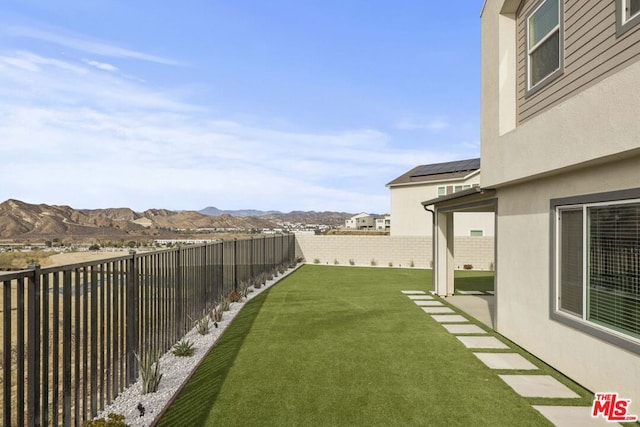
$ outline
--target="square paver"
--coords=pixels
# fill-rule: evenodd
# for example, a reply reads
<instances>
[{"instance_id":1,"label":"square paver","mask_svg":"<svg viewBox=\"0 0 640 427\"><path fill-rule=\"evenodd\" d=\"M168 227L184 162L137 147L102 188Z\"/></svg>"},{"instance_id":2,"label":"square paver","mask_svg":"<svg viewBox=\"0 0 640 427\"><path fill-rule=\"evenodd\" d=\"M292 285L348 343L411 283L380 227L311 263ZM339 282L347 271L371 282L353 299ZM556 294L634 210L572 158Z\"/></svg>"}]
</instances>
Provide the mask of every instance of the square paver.
<instances>
[{"instance_id":1,"label":"square paver","mask_svg":"<svg viewBox=\"0 0 640 427\"><path fill-rule=\"evenodd\" d=\"M443 327L449 332L453 334L487 334L484 330L476 325L470 324L466 325L452 324L443 324Z\"/></svg>"},{"instance_id":2,"label":"square paver","mask_svg":"<svg viewBox=\"0 0 640 427\"><path fill-rule=\"evenodd\" d=\"M531 370L536 370L538 368L519 354L515 353L474 353L474 355L480 359L487 366L492 369L508 369Z\"/></svg>"},{"instance_id":3,"label":"square paver","mask_svg":"<svg viewBox=\"0 0 640 427\"><path fill-rule=\"evenodd\" d=\"M431 306L444 306L444 304L438 301L434 300L414 300L415 304L419 306L426 306L424 307Z\"/></svg>"},{"instance_id":4,"label":"square paver","mask_svg":"<svg viewBox=\"0 0 640 427\"><path fill-rule=\"evenodd\" d=\"M408 295L408 298L412 300L434 300L434 298L432 296L428 295Z\"/></svg>"},{"instance_id":5,"label":"square paver","mask_svg":"<svg viewBox=\"0 0 640 427\"><path fill-rule=\"evenodd\" d=\"M519 394L524 397L564 398L579 398L580 396L558 381L554 378L548 375L500 375L498 376Z\"/></svg>"},{"instance_id":6,"label":"square paver","mask_svg":"<svg viewBox=\"0 0 640 427\"><path fill-rule=\"evenodd\" d=\"M591 427L621 425L619 424L606 421L603 417L593 418L591 415L591 407L579 406L573 406L569 407L565 406L544 406L534 405L533 408L537 410L556 426L565 427Z\"/></svg>"},{"instance_id":7,"label":"square paver","mask_svg":"<svg viewBox=\"0 0 640 427\"><path fill-rule=\"evenodd\" d=\"M457 336L458 340L459 340L468 348L475 348L498 349L506 349L509 347L496 338L492 336Z\"/></svg>"},{"instance_id":8,"label":"square paver","mask_svg":"<svg viewBox=\"0 0 640 427\"><path fill-rule=\"evenodd\" d=\"M452 313L456 313L451 308L447 307L423 307L422 309L428 314L437 314Z\"/></svg>"},{"instance_id":9,"label":"square paver","mask_svg":"<svg viewBox=\"0 0 640 427\"><path fill-rule=\"evenodd\" d=\"M484 295L485 293L481 291L474 291L476 290L466 291L456 290L455 292L456 294L467 295Z\"/></svg>"},{"instance_id":10,"label":"square paver","mask_svg":"<svg viewBox=\"0 0 640 427\"><path fill-rule=\"evenodd\" d=\"M423 295L427 293L425 291L417 290L403 290L402 293L406 295Z\"/></svg>"},{"instance_id":11,"label":"square paver","mask_svg":"<svg viewBox=\"0 0 640 427\"><path fill-rule=\"evenodd\" d=\"M445 314L443 315L434 315L430 316L437 322L442 323L465 323L470 321L462 315L454 314Z\"/></svg>"}]
</instances>

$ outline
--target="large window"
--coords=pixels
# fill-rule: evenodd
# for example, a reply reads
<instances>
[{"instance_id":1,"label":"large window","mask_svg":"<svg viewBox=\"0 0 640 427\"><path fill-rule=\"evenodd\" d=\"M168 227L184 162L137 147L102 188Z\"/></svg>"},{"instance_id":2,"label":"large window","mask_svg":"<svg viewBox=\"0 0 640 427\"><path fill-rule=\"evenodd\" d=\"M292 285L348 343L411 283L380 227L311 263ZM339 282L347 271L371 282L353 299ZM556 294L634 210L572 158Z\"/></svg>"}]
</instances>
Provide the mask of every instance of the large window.
<instances>
[{"instance_id":1,"label":"large window","mask_svg":"<svg viewBox=\"0 0 640 427\"><path fill-rule=\"evenodd\" d=\"M640 0L616 0L617 13L616 11L617 19L617 31L618 35L621 35L640 22Z\"/></svg>"},{"instance_id":2,"label":"large window","mask_svg":"<svg viewBox=\"0 0 640 427\"><path fill-rule=\"evenodd\" d=\"M560 0L544 0L538 6L527 18L527 87L529 91L548 81L561 73L562 62L561 17L561 7Z\"/></svg>"},{"instance_id":3,"label":"large window","mask_svg":"<svg viewBox=\"0 0 640 427\"><path fill-rule=\"evenodd\" d=\"M556 235L555 263L556 300L554 310L564 316L570 316L585 324L615 335L621 335L640 344L640 199L631 200L583 203L555 207Z\"/></svg>"}]
</instances>

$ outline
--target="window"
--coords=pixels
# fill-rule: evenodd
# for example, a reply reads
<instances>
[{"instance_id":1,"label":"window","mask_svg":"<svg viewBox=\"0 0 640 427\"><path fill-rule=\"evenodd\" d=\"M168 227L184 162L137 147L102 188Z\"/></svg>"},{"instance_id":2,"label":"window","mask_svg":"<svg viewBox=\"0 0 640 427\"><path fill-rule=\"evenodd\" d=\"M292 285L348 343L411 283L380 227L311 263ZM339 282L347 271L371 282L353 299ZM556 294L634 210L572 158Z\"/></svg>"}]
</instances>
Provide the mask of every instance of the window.
<instances>
[{"instance_id":1,"label":"window","mask_svg":"<svg viewBox=\"0 0 640 427\"><path fill-rule=\"evenodd\" d=\"M622 35L628 30L640 22L640 0L616 0L617 32L618 36Z\"/></svg>"},{"instance_id":2,"label":"window","mask_svg":"<svg viewBox=\"0 0 640 427\"><path fill-rule=\"evenodd\" d=\"M446 195L446 187L442 186L439 186L437 192L438 190L438 197L440 197Z\"/></svg>"},{"instance_id":3,"label":"window","mask_svg":"<svg viewBox=\"0 0 640 427\"><path fill-rule=\"evenodd\" d=\"M473 237L483 237L483 230L470 230L470 236Z\"/></svg>"},{"instance_id":4,"label":"window","mask_svg":"<svg viewBox=\"0 0 640 427\"><path fill-rule=\"evenodd\" d=\"M555 264L555 292L554 311L562 316L571 317L587 326L603 331L607 334L622 336L627 340L631 338L640 349L640 199L620 201L590 202L555 207Z\"/></svg>"},{"instance_id":5,"label":"window","mask_svg":"<svg viewBox=\"0 0 640 427\"><path fill-rule=\"evenodd\" d=\"M527 19L527 89L531 90L543 83L551 80L562 72L561 49L561 7L560 0L544 0Z\"/></svg>"}]
</instances>

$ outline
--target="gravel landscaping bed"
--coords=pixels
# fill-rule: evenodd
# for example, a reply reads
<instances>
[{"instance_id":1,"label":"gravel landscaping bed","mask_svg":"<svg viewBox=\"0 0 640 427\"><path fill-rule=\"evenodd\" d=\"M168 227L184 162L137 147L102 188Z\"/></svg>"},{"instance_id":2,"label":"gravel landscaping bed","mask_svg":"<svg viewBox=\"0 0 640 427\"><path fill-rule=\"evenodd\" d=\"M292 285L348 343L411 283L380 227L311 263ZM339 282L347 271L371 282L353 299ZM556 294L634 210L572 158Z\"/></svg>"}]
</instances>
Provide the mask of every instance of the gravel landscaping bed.
<instances>
[{"instance_id":1,"label":"gravel landscaping bed","mask_svg":"<svg viewBox=\"0 0 640 427\"><path fill-rule=\"evenodd\" d=\"M157 391L153 393L143 394L140 380L123 391L115 400L96 416L96 418L106 418L108 414L113 413L125 416L125 423L134 427L150 426L168 404L200 362L215 344L224 331L246 303L294 271L297 267L288 270L258 289L254 289L242 302L232 303L229 311L224 312L223 318L215 329L212 321L209 333L205 335L198 334L195 327L182 338L193 343L195 350L193 355L188 357L180 357L173 355L170 350L159 359L159 367L162 377ZM139 408L144 408L144 416Z\"/></svg>"}]
</instances>

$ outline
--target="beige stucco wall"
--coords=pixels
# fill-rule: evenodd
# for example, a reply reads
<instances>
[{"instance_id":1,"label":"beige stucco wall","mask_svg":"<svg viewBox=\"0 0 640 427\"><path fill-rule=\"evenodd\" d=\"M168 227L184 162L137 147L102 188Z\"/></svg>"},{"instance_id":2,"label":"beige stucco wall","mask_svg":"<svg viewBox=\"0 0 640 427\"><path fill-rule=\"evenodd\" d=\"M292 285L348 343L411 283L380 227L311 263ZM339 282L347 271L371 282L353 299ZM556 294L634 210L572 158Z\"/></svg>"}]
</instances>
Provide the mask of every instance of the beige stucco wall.
<instances>
[{"instance_id":1,"label":"beige stucco wall","mask_svg":"<svg viewBox=\"0 0 640 427\"><path fill-rule=\"evenodd\" d=\"M444 182L398 186L391 187L391 236L432 236L433 229L432 214L424 209L421 202L438 197L437 188L443 185L468 185L479 184L480 180L479 175L475 175L465 181ZM494 236L494 220L492 214L482 213L474 213L472 214L456 215L455 222L455 236L469 236L471 228L483 230L485 236Z\"/></svg>"},{"instance_id":2,"label":"beige stucco wall","mask_svg":"<svg viewBox=\"0 0 640 427\"><path fill-rule=\"evenodd\" d=\"M497 331L504 335L587 388L594 392L610 390L640 403L640 357L627 351L560 323L549 318L550 314L550 199L640 187L640 156L626 160L584 169L532 182L500 189L498 193L499 207L497 220L499 229L496 297L497 309ZM634 407L638 412L637 403Z\"/></svg>"},{"instance_id":3,"label":"beige stucco wall","mask_svg":"<svg viewBox=\"0 0 640 427\"><path fill-rule=\"evenodd\" d=\"M296 234L296 256L305 258L306 262L313 263L316 258L323 264L334 264L336 259L340 265L349 265L349 260L353 260L356 265L371 265L371 259L375 260L378 266L388 266L390 261L394 267L409 267L412 260L416 268L431 268L432 254L432 244L431 237L423 236L349 236L343 235L329 236L309 234ZM462 269L465 264L471 264L476 270L488 270L493 267L494 241L493 237L457 237L455 241L456 266Z\"/></svg>"},{"instance_id":4,"label":"beige stucco wall","mask_svg":"<svg viewBox=\"0 0 640 427\"><path fill-rule=\"evenodd\" d=\"M640 62L634 62L619 72L514 128L515 106L513 99L515 92L514 77L516 72L515 47L515 19L499 14L503 0L488 0L482 16L482 53L481 68L482 76L481 129L482 187L489 188L558 172L565 168L586 163L597 163L610 156L617 156L621 153L640 152L638 137L640 133L640 122L637 118L637 113L640 109L640 97L636 89L640 73Z\"/></svg>"}]
</instances>

